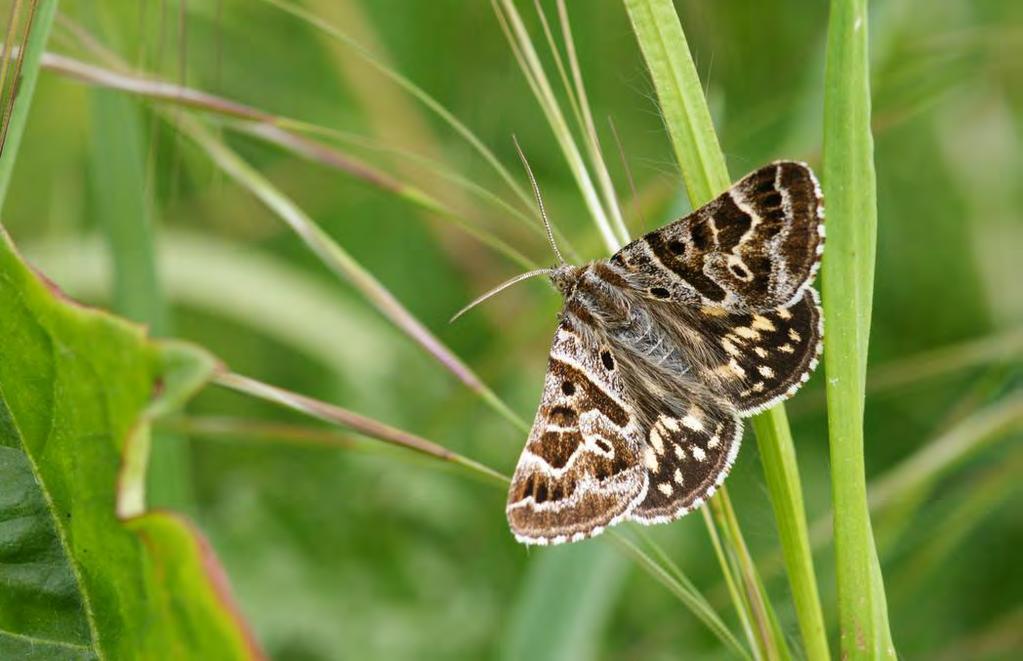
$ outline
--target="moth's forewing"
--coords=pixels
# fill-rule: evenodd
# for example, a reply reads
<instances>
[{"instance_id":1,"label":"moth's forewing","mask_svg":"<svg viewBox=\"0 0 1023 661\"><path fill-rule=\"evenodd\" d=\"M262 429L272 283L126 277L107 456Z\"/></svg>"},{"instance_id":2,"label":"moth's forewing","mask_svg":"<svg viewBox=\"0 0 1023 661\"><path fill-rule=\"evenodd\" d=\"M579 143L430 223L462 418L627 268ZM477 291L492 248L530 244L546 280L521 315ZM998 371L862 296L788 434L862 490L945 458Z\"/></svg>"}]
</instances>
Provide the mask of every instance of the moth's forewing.
<instances>
[{"instance_id":1,"label":"moth's forewing","mask_svg":"<svg viewBox=\"0 0 1023 661\"><path fill-rule=\"evenodd\" d=\"M766 166L748 175L714 200L685 217L647 234L628 245L611 258L611 263L647 276L647 294L654 300L672 300L693 306L721 307L730 312L742 312L768 310L794 303L802 289L813 279L818 267L824 239L823 202L818 182L810 169L803 163L780 161Z\"/></svg>"},{"instance_id":2,"label":"moth's forewing","mask_svg":"<svg viewBox=\"0 0 1023 661\"><path fill-rule=\"evenodd\" d=\"M552 345L541 403L526 445L519 460L509 492L507 515L512 532L524 543L543 544L577 540L598 533L622 519L645 495L648 481L645 469L640 465L640 455L644 445L639 427L608 348L589 344L592 333L579 331L568 321L562 321Z\"/></svg>"}]
</instances>

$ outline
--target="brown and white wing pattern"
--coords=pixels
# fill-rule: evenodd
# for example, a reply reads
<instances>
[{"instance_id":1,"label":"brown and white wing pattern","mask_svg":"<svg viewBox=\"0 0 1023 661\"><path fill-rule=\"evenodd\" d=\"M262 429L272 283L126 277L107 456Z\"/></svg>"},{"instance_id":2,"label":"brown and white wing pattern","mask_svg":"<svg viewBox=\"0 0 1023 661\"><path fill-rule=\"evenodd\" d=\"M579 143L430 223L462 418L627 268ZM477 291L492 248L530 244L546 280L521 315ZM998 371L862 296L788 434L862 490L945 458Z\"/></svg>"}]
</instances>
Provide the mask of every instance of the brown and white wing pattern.
<instances>
[{"instance_id":1,"label":"brown and white wing pattern","mask_svg":"<svg viewBox=\"0 0 1023 661\"><path fill-rule=\"evenodd\" d=\"M560 543L589 537L626 518L648 525L675 520L704 503L722 483L736 458L742 435L742 420L794 394L816 366L821 348L822 316L813 282L824 246L823 204L819 185L806 164L779 160L750 174L703 208L629 244L609 259L580 267L557 267L550 276L567 301L551 352L540 409L512 480L507 507L509 524L518 541L534 544Z\"/></svg>"},{"instance_id":2,"label":"brown and white wing pattern","mask_svg":"<svg viewBox=\"0 0 1023 661\"><path fill-rule=\"evenodd\" d=\"M621 520L646 496L648 480L641 458L645 446L641 430L615 368L615 362L608 347L596 346L588 332L580 332L566 319L562 319L553 342L540 406L527 442L512 479L506 511L511 530L519 541L528 544L550 544L577 540L597 534Z\"/></svg>"},{"instance_id":3,"label":"brown and white wing pattern","mask_svg":"<svg viewBox=\"0 0 1023 661\"><path fill-rule=\"evenodd\" d=\"M643 464L648 472L649 487L645 498L629 513L632 520L648 525L675 520L701 505L705 500L711 497L726 477L738 453L742 435L742 423L728 404L721 400L703 398L694 401L682 416L661 414L647 430L647 446L644 451Z\"/></svg>"},{"instance_id":4,"label":"brown and white wing pattern","mask_svg":"<svg viewBox=\"0 0 1023 661\"><path fill-rule=\"evenodd\" d=\"M611 263L643 276L647 297L657 300L671 300L693 306L714 306L733 312L769 310L796 302L803 289L815 276L823 248L824 231L822 195L817 181L809 167L800 162L778 161L752 172L714 200L689 215L629 244L611 258Z\"/></svg>"},{"instance_id":5,"label":"brown and white wing pattern","mask_svg":"<svg viewBox=\"0 0 1023 661\"><path fill-rule=\"evenodd\" d=\"M818 295L814 288L808 286L793 305L759 312L715 315L709 310L702 311L706 322L699 326L705 342L718 351L705 353L716 357L709 361L700 356L703 381L712 384L725 395L743 418L754 415L792 396L808 379L817 365L822 348L823 325Z\"/></svg>"}]
</instances>

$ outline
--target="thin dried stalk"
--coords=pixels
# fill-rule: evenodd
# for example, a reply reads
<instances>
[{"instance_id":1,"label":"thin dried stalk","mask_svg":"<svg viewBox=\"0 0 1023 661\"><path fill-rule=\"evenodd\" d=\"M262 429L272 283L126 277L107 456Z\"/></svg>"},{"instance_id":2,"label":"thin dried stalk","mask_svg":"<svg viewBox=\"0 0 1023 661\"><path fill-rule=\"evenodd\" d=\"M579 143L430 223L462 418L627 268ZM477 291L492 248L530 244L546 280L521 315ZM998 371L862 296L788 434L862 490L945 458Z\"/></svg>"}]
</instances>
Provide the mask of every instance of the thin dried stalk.
<instances>
[{"instance_id":1,"label":"thin dried stalk","mask_svg":"<svg viewBox=\"0 0 1023 661\"><path fill-rule=\"evenodd\" d=\"M273 386L253 379L229 372L216 375L215 382L219 385L261 399L267 400L326 422L337 425L396 446L403 447L440 460L460 465L502 483L507 483L509 478L486 466L426 439L340 407Z\"/></svg>"}]
</instances>

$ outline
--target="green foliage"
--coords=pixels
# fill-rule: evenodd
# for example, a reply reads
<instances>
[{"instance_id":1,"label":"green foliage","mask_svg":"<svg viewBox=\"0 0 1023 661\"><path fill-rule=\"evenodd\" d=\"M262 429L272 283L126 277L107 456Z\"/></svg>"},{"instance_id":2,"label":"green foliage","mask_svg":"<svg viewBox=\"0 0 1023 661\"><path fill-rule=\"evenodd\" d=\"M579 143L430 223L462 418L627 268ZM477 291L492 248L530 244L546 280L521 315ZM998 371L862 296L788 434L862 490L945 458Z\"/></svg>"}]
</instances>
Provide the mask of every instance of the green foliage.
<instances>
[{"instance_id":1,"label":"green foliage","mask_svg":"<svg viewBox=\"0 0 1023 661\"><path fill-rule=\"evenodd\" d=\"M210 550L187 522L168 512L141 512L145 461L151 417L176 408L209 378L214 364L205 352L180 344L161 345L148 341L139 328L63 299L20 262L5 234L0 242L0 312L5 340L0 351L0 471L3 475L0 545L4 560L0 574L0 652L12 658L30 646L72 658L127 658L208 654L221 658L249 658L255 648L234 614Z\"/></svg>"}]
</instances>

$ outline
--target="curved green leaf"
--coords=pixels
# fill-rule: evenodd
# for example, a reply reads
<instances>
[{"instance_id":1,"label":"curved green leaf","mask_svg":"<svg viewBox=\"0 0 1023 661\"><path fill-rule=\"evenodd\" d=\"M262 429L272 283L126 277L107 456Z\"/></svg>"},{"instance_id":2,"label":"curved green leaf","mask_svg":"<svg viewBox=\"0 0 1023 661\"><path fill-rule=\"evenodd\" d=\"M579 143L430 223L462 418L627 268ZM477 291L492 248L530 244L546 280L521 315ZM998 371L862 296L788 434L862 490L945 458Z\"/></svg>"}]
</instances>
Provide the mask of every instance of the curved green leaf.
<instances>
[{"instance_id":1,"label":"curved green leaf","mask_svg":"<svg viewBox=\"0 0 1023 661\"><path fill-rule=\"evenodd\" d=\"M150 419L184 402L214 372L215 360L201 349L180 343L156 343L147 339L142 328L66 300L21 262L5 233L0 236L0 449L0 658L197 658L251 658L261 654L231 604L221 569L199 534L175 514L160 512L143 513L145 468Z\"/></svg>"}]
</instances>

